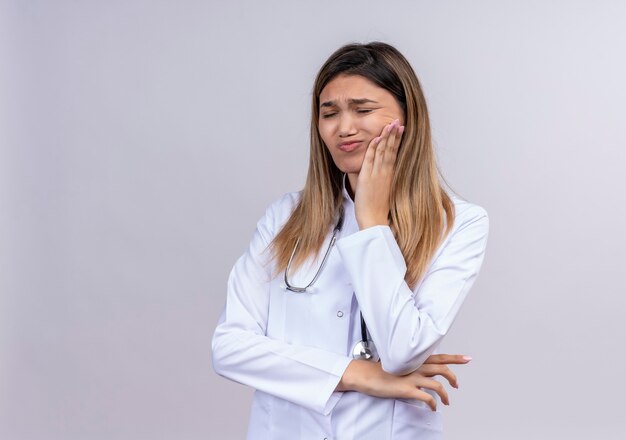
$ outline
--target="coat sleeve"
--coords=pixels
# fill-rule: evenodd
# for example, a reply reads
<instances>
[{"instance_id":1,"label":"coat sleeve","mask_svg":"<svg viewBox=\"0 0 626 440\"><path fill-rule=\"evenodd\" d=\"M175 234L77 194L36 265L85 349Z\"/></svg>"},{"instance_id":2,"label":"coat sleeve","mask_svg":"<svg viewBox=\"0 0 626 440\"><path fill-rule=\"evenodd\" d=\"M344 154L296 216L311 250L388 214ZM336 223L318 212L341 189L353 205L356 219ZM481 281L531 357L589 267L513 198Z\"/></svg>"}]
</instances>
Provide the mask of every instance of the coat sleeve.
<instances>
[{"instance_id":1,"label":"coat sleeve","mask_svg":"<svg viewBox=\"0 0 626 440\"><path fill-rule=\"evenodd\" d=\"M371 337L379 353L383 370L399 376L418 369L434 351L451 326L461 305L478 274L484 258L488 234L489 222L487 212L479 206L472 205L456 218L454 227L417 287L412 291L405 281L406 263L390 227L380 225L364 229L337 241L336 245L351 279L356 296Z\"/></svg>"},{"instance_id":2,"label":"coat sleeve","mask_svg":"<svg viewBox=\"0 0 626 440\"><path fill-rule=\"evenodd\" d=\"M212 362L215 372L221 376L326 415L330 413L343 393L334 391L350 361L349 357L317 348L294 345L267 337L266 332L269 306L271 269L265 250L274 234L274 210L271 205L265 215L259 222L248 249L236 262L228 278L226 305L220 317L212 339Z\"/></svg>"}]
</instances>

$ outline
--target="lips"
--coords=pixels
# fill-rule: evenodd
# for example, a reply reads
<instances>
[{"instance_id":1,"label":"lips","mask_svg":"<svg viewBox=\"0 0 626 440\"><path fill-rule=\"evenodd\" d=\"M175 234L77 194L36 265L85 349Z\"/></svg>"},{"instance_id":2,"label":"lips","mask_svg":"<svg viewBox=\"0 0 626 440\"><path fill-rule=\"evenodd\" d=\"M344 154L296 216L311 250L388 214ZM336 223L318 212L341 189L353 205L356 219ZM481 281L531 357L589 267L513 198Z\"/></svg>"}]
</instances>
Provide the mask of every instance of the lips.
<instances>
[{"instance_id":1,"label":"lips","mask_svg":"<svg viewBox=\"0 0 626 440\"><path fill-rule=\"evenodd\" d=\"M346 152L350 152L354 150L360 146L362 142L363 141L354 141L352 142L346 142L339 144L338 148L343 151Z\"/></svg>"}]
</instances>

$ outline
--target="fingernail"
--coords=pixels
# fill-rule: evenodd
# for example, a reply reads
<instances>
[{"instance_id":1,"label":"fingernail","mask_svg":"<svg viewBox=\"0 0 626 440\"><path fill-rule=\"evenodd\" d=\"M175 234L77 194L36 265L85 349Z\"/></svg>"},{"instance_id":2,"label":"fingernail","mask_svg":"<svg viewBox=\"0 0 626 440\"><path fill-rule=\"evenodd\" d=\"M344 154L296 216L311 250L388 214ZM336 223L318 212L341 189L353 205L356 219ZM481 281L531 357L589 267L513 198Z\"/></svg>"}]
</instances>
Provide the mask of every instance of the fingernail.
<instances>
[{"instance_id":1,"label":"fingernail","mask_svg":"<svg viewBox=\"0 0 626 440\"><path fill-rule=\"evenodd\" d=\"M401 126L399 129L399 134L402 134L404 132L405 128L405 126Z\"/></svg>"},{"instance_id":2,"label":"fingernail","mask_svg":"<svg viewBox=\"0 0 626 440\"><path fill-rule=\"evenodd\" d=\"M463 360L468 361L468 362L472 360L472 357L470 356L463 356Z\"/></svg>"},{"instance_id":3,"label":"fingernail","mask_svg":"<svg viewBox=\"0 0 626 440\"><path fill-rule=\"evenodd\" d=\"M392 130L394 126L393 122L392 124L389 125L387 129L387 130L389 134Z\"/></svg>"},{"instance_id":4,"label":"fingernail","mask_svg":"<svg viewBox=\"0 0 626 440\"><path fill-rule=\"evenodd\" d=\"M376 143L380 142L381 138L382 137L377 137L375 138L374 139L374 143Z\"/></svg>"}]
</instances>

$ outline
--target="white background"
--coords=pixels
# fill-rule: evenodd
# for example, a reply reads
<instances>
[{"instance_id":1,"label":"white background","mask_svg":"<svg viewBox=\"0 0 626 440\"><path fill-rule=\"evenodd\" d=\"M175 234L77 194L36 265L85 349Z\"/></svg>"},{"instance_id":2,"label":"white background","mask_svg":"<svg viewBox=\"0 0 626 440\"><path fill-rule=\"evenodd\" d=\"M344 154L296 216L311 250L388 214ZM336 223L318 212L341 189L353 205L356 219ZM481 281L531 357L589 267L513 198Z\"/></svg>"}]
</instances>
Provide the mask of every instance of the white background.
<instances>
[{"instance_id":1,"label":"white background","mask_svg":"<svg viewBox=\"0 0 626 440\"><path fill-rule=\"evenodd\" d=\"M229 269L244 249L265 206L284 193L302 188L307 168L310 91L317 70L330 53L344 43L383 40L396 46L412 62L427 95L441 169L455 190L490 213L491 233L484 267L443 348L475 357L470 365L457 368L461 389L451 391L451 408L445 408L446 439L614 439L623 438L625 299L626 210L625 205L626 4L620 1L223 1L86 1L0 0L0 439L239 439L246 431L251 389L217 377L210 366L210 339L223 303Z\"/></svg>"}]
</instances>

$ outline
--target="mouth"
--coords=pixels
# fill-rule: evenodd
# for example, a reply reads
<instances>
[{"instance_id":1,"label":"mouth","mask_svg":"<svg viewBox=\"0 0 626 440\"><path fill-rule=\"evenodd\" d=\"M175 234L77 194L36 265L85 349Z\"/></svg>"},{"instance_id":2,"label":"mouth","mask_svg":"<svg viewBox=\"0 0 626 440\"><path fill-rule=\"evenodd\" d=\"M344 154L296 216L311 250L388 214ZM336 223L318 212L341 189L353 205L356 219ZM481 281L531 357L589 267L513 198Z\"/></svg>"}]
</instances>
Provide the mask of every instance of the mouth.
<instances>
[{"instance_id":1,"label":"mouth","mask_svg":"<svg viewBox=\"0 0 626 440\"><path fill-rule=\"evenodd\" d=\"M344 142L338 145L339 149L345 152L349 152L353 151L357 148L362 144L362 141L352 141L348 142Z\"/></svg>"}]
</instances>

